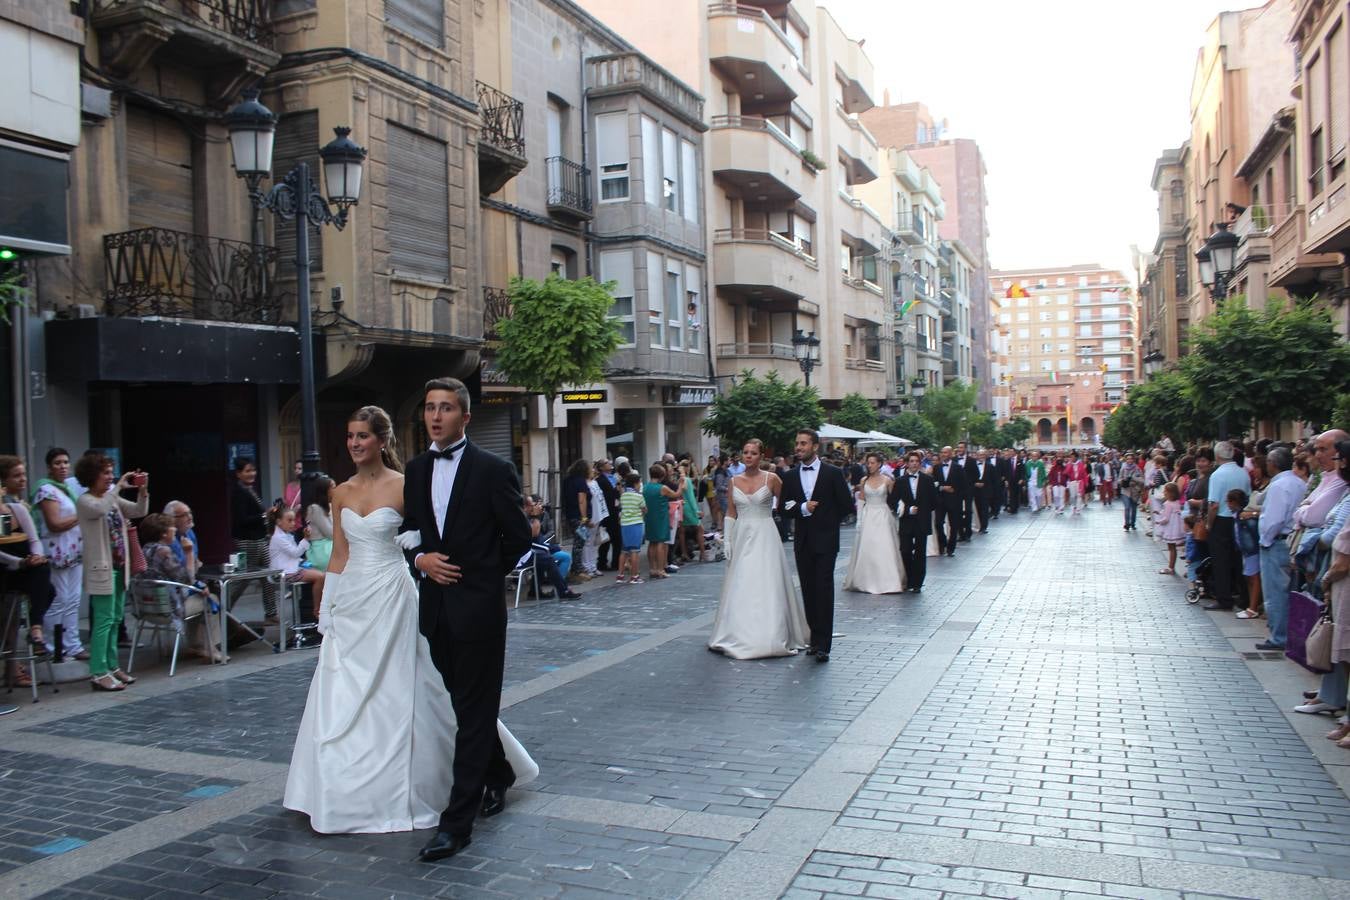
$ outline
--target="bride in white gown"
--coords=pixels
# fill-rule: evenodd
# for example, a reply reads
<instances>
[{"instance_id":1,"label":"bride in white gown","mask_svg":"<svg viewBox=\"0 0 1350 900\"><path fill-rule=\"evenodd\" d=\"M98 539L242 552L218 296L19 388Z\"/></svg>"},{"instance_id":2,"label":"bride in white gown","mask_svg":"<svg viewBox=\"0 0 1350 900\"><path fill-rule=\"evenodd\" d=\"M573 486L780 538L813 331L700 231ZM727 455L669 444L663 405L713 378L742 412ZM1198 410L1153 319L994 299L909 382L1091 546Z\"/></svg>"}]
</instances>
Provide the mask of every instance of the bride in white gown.
<instances>
[{"instance_id":1,"label":"bride in white gown","mask_svg":"<svg viewBox=\"0 0 1350 900\"><path fill-rule=\"evenodd\" d=\"M843 585L844 590L876 594L899 593L905 590L896 517L887 503L893 480L881 473L881 455L869 452L866 457L867 477L861 481L858 492L862 500L851 556Z\"/></svg>"},{"instance_id":2,"label":"bride in white gown","mask_svg":"<svg viewBox=\"0 0 1350 900\"><path fill-rule=\"evenodd\" d=\"M359 473L333 492L334 544L320 618L324 626L324 639L295 744L284 797L285 807L309 814L313 830L323 833L373 833L435 827L450 795L456 723L449 696L418 626L418 594L395 534L402 521L403 481L396 457L365 421L349 422L347 444ZM497 729L519 785L536 778L539 768L500 722Z\"/></svg>"},{"instance_id":3,"label":"bride in white gown","mask_svg":"<svg viewBox=\"0 0 1350 900\"><path fill-rule=\"evenodd\" d=\"M776 474L759 470L763 444L751 439L742 450L745 472L733 479L728 495L728 508L724 524L724 547L728 561L709 649L739 660L791 655L806 647L808 631L803 603L793 583L791 569L771 513L773 502L780 495L781 483Z\"/></svg>"}]
</instances>

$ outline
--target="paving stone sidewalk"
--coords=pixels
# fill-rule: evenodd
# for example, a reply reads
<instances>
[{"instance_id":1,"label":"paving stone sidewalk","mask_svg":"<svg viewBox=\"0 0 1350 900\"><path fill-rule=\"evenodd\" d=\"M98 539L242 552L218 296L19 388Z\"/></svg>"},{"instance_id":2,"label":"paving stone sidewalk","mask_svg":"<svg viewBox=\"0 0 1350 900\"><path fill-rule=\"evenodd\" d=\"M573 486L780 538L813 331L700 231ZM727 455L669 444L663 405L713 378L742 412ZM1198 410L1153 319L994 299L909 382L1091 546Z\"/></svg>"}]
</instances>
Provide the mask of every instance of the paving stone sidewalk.
<instances>
[{"instance_id":1,"label":"paving stone sidewalk","mask_svg":"<svg viewBox=\"0 0 1350 900\"><path fill-rule=\"evenodd\" d=\"M1290 663L1243 653L1257 633L1183 603L1181 580L1157 574L1160 550L1140 534L1121 531L1117 511L1094 507L1082 516L1005 515L950 559L933 559L922 596L839 595L834 658L822 667L806 657L735 662L704 651L724 565L693 564L671 579L633 587L593 581L580 602L528 602L510 612L504 719L541 764L540 779L511 793L507 812L478 826L468 852L436 866L413 861L427 834L321 836L280 805L281 788L315 655L244 648L228 667L185 667L172 681L150 662L136 688L116 697L63 691L0 721L0 896L89 898L716 897L1197 897L1350 898L1350 804L1334 776L1347 762L1307 743L1285 711L1295 698L1275 691L1306 682L1286 670Z\"/></svg>"}]
</instances>

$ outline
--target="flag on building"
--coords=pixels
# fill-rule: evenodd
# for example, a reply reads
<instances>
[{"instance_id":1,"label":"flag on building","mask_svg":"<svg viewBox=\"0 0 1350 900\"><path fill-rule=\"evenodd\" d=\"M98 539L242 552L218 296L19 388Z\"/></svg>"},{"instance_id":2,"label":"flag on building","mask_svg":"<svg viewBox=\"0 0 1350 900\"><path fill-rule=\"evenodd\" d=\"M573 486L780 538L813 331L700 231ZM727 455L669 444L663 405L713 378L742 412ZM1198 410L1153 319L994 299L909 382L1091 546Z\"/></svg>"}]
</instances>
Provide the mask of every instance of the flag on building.
<instances>
[{"instance_id":1,"label":"flag on building","mask_svg":"<svg viewBox=\"0 0 1350 900\"><path fill-rule=\"evenodd\" d=\"M1052 383L1058 383L1057 372L1053 371L1051 373L1051 379Z\"/></svg>"},{"instance_id":2,"label":"flag on building","mask_svg":"<svg viewBox=\"0 0 1350 900\"><path fill-rule=\"evenodd\" d=\"M1011 299L1024 298L1029 297L1028 292L1019 283L1013 283L1007 290L1005 296Z\"/></svg>"},{"instance_id":3,"label":"flag on building","mask_svg":"<svg viewBox=\"0 0 1350 900\"><path fill-rule=\"evenodd\" d=\"M914 305L916 301L912 299L910 300L904 301L899 310L899 316L904 317Z\"/></svg>"}]
</instances>

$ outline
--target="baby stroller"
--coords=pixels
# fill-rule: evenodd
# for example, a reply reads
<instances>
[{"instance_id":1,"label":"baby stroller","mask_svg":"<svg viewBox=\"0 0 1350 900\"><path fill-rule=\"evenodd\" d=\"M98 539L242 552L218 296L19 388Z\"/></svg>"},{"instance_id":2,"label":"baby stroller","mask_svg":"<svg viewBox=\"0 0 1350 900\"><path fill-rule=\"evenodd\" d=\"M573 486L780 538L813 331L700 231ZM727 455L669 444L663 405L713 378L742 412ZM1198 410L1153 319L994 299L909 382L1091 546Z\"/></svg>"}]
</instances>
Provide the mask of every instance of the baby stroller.
<instances>
[{"instance_id":1,"label":"baby stroller","mask_svg":"<svg viewBox=\"0 0 1350 900\"><path fill-rule=\"evenodd\" d=\"M1209 581L1212 571L1212 562L1209 556L1190 563L1189 568L1189 573L1191 580L1185 596L1186 600L1189 604L1196 604L1203 598L1212 598Z\"/></svg>"}]
</instances>

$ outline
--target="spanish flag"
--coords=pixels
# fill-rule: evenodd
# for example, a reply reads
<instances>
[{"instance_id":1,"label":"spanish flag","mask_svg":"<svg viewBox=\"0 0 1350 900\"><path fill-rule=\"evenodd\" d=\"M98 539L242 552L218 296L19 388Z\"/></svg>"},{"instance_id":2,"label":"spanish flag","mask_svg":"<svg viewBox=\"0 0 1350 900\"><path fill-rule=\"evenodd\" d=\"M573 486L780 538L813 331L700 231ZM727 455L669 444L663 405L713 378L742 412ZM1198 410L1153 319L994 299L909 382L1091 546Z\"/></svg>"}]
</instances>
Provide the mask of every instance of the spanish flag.
<instances>
[{"instance_id":1,"label":"spanish flag","mask_svg":"<svg viewBox=\"0 0 1350 900\"><path fill-rule=\"evenodd\" d=\"M1005 297L1011 299L1024 298L1029 297L1028 291L1018 283L1014 283L1006 292Z\"/></svg>"}]
</instances>

